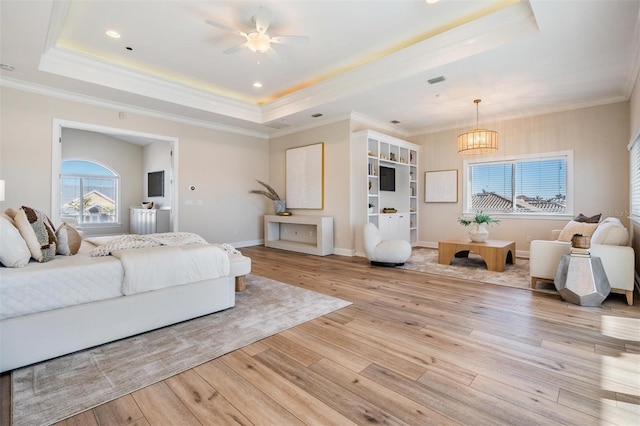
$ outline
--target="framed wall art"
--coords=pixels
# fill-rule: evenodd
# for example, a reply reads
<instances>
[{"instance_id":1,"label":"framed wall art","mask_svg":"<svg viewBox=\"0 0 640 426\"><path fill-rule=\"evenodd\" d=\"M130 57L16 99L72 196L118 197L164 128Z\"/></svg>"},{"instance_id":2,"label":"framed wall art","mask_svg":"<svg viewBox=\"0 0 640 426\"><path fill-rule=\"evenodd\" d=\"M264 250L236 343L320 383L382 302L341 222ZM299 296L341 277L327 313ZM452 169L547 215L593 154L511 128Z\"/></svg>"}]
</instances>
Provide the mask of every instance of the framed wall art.
<instances>
[{"instance_id":1,"label":"framed wall art","mask_svg":"<svg viewBox=\"0 0 640 426\"><path fill-rule=\"evenodd\" d=\"M458 190L457 179L458 169L452 170L430 171L425 172L425 203L441 203L452 202L454 203L458 201Z\"/></svg>"},{"instance_id":2,"label":"framed wall art","mask_svg":"<svg viewBox=\"0 0 640 426\"><path fill-rule=\"evenodd\" d=\"M295 148L286 149L286 207L289 209L322 209L324 198L324 143L318 143Z\"/></svg>"}]
</instances>

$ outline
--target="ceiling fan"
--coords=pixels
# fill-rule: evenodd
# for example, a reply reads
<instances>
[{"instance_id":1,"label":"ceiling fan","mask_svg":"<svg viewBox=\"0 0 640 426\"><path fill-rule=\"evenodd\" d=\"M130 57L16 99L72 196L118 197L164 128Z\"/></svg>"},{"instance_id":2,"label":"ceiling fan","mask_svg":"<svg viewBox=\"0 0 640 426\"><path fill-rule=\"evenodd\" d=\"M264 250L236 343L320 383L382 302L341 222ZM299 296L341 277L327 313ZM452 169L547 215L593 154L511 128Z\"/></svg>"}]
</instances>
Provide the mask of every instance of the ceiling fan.
<instances>
[{"instance_id":1,"label":"ceiling fan","mask_svg":"<svg viewBox=\"0 0 640 426\"><path fill-rule=\"evenodd\" d=\"M271 36L266 32L271 22L271 11L265 7L260 7L256 16L252 17L252 21L255 22L256 27L254 31L246 32L242 31L221 23L210 20L205 20L206 23L220 29L234 33L245 37L245 42L241 44L224 51L223 54L230 54L235 53L246 47L255 53L265 53L269 58L275 62L281 62L281 58L271 45L272 43L281 44L288 44L305 45L310 43L310 38L305 36L288 35L286 36Z\"/></svg>"}]
</instances>

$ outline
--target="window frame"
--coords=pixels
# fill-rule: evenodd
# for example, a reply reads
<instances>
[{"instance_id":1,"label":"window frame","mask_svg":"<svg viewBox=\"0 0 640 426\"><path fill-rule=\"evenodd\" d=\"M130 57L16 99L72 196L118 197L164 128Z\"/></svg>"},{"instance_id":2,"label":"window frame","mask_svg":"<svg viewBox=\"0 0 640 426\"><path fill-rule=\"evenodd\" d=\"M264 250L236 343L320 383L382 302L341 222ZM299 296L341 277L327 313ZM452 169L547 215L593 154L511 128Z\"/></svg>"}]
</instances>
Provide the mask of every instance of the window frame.
<instances>
[{"instance_id":1,"label":"window frame","mask_svg":"<svg viewBox=\"0 0 640 426\"><path fill-rule=\"evenodd\" d=\"M530 154L499 157L483 157L464 160L462 173L463 177L463 215L472 215L476 213L471 210L471 178L470 167L476 165L527 162L534 160L542 161L563 158L566 160L567 171L566 182L566 211L563 213L523 213L519 212L507 213L502 212L498 213L491 213L491 215L500 218L552 219L564 219L574 217L574 152L571 150L554 152ZM513 190L515 194L515 184Z\"/></svg>"},{"instance_id":2,"label":"window frame","mask_svg":"<svg viewBox=\"0 0 640 426\"><path fill-rule=\"evenodd\" d=\"M112 222L90 222L78 221L78 225L84 228L122 227L121 216L121 179L119 174L111 167L95 160L82 158L65 158L60 161L60 170L58 182L59 191L58 196L59 211L57 213L63 222L62 208L63 204L62 195L62 181L65 177L85 179L86 178L106 179L111 179L115 180L116 186L116 195L114 200L115 220ZM94 175L86 174L64 174L62 171L62 166L64 162L83 162L92 163L102 167L112 173L113 176Z\"/></svg>"}]
</instances>

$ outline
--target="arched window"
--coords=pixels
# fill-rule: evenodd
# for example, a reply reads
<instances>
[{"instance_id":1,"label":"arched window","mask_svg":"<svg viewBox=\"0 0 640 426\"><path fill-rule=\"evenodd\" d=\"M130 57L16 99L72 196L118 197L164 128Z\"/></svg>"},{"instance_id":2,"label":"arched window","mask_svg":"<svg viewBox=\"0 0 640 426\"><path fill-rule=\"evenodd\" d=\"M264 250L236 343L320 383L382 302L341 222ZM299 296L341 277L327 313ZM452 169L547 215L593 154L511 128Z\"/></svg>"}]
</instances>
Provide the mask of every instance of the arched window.
<instances>
[{"instance_id":1,"label":"arched window","mask_svg":"<svg viewBox=\"0 0 640 426\"><path fill-rule=\"evenodd\" d=\"M104 166L92 161L74 160L61 161L60 190L60 204L61 208L60 215L62 219L73 218L81 225L118 223L118 217L119 207L118 202L119 180L118 175Z\"/></svg>"}]
</instances>

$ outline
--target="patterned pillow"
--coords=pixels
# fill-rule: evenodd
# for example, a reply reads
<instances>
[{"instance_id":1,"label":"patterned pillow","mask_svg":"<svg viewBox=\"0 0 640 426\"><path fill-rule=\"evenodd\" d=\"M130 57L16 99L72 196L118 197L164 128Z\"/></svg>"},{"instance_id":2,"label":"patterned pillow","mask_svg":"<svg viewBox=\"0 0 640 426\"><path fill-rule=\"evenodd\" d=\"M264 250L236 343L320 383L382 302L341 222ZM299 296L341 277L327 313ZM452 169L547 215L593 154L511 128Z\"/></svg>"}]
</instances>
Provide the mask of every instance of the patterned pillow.
<instances>
[{"instance_id":1,"label":"patterned pillow","mask_svg":"<svg viewBox=\"0 0 640 426\"><path fill-rule=\"evenodd\" d=\"M56 230L57 244L57 254L66 255L64 256L74 255L78 252L82 242L82 238L77 230L72 226L65 222Z\"/></svg>"},{"instance_id":2,"label":"patterned pillow","mask_svg":"<svg viewBox=\"0 0 640 426\"><path fill-rule=\"evenodd\" d=\"M24 206L22 206L18 211L15 217L16 225L26 243L31 253L31 257L40 262L46 262L51 260L55 257L57 249L57 241L55 233L55 229L49 218L41 211Z\"/></svg>"},{"instance_id":3,"label":"patterned pillow","mask_svg":"<svg viewBox=\"0 0 640 426\"><path fill-rule=\"evenodd\" d=\"M578 222L591 223L599 223L602 215L601 213L590 217L587 217L581 213L572 220Z\"/></svg>"}]
</instances>

